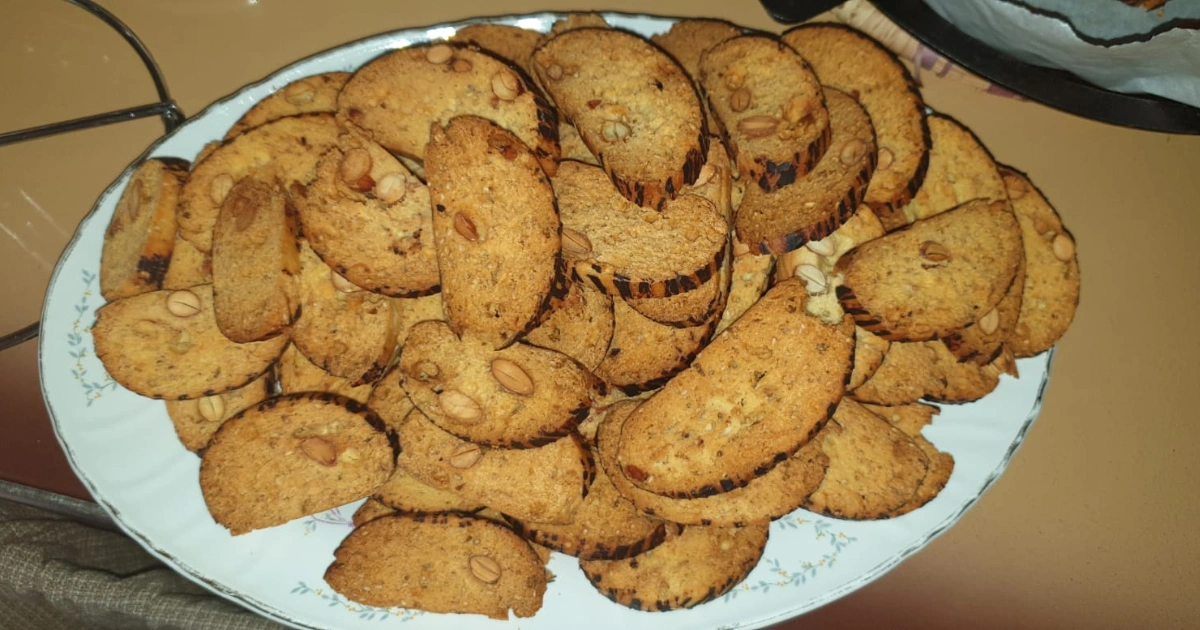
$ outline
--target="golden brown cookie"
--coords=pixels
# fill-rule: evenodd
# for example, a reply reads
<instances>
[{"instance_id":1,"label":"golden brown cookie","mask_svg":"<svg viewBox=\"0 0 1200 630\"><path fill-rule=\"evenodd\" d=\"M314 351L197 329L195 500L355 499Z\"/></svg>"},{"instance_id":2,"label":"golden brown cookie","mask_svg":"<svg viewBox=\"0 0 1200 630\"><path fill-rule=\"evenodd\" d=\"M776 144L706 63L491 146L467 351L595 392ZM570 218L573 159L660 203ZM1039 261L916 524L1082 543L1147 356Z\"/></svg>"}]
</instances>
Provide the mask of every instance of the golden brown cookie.
<instances>
[{"instance_id":1,"label":"golden brown cookie","mask_svg":"<svg viewBox=\"0 0 1200 630\"><path fill-rule=\"evenodd\" d=\"M271 378L265 375L242 387L218 394L201 398L185 400L165 400L166 411L174 426L180 442L189 450L199 453L205 448L222 423L248 407L255 405L268 397Z\"/></svg>"},{"instance_id":2,"label":"golden brown cookie","mask_svg":"<svg viewBox=\"0 0 1200 630\"><path fill-rule=\"evenodd\" d=\"M336 71L304 77L291 82L259 101L236 122L225 135L226 140L255 127L284 117L312 113L333 113L337 111L337 97L352 73Z\"/></svg>"},{"instance_id":3,"label":"golden brown cookie","mask_svg":"<svg viewBox=\"0 0 1200 630\"><path fill-rule=\"evenodd\" d=\"M694 327L681 328L658 323L642 316L620 298L613 302L613 312L615 325L612 340L606 355L594 371L612 390L631 396L660 388L675 375L686 368L711 337L716 323L715 318Z\"/></svg>"},{"instance_id":4,"label":"golden brown cookie","mask_svg":"<svg viewBox=\"0 0 1200 630\"><path fill-rule=\"evenodd\" d=\"M615 325L613 299L592 286L573 281L568 285L568 293L543 322L528 333L524 339L529 344L560 352L574 359L589 370L595 370L608 353L614 334Z\"/></svg>"},{"instance_id":5,"label":"golden brown cookie","mask_svg":"<svg viewBox=\"0 0 1200 630\"><path fill-rule=\"evenodd\" d=\"M163 288L173 255L176 239L176 208L182 183L186 178L189 165L186 161L173 158L151 158L139 165L132 174L117 203L106 229L101 253L99 277L101 293L107 301Z\"/></svg>"},{"instance_id":6,"label":"golden brown cookie","mask_svg":"<svg viewBox=\"0 0 1200 630\"><path fill-rule=\"evenodd\" d=\"M294 344L289 344L280 357L275 369L281 393L316 392L326 392L338 394L362 403L367 403L372 394L373 388L372 384L354 385L347 379L332 375L313 363L298 350Z\"/></svg>"},{"instance_id":7,"label":"golden brown cookie","mask_svg":"<svg viewBox=\"0 0 1200 630\"><path fill-rule=\"evenodd\" d=\"M928 169L924 179L910 202L902 208L902 213L893 213L891 221L885 221L885 226L891 231L904 224L930 217L975 199L996 200L1007 200L1004 184L992 155L975 134L959 121L945 114L938 113L927 116L931 140Z\"/></svg>"}]
</instances>

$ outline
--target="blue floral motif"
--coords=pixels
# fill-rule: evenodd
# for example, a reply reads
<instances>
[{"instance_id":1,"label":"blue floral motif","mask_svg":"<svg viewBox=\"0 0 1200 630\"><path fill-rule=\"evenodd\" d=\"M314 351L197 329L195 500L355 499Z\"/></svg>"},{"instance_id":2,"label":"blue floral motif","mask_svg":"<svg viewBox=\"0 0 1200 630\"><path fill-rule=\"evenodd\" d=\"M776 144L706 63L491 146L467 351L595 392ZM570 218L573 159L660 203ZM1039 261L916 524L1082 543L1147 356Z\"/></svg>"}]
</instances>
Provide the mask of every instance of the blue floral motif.
<instances>
[{"instance_id":1,"label":"blue floral motif","mask_svg":"<svg viewBox=\"0 0 1200 630\"><path fill-rule=\"evenodd\" d=\"M72 375L82 386L88 407L100 398L105 390L115 390L117 383L105 372L101 380L93 380L89 378L88 371L83 361L94 353L90 334L91 328L95 321L94 312L89 305L89 298L93 296L93 286L98 278L96 273L82 270L82 279L85 288L79 301L74 307L77 316L72 323L71 330L67 333L68 351L73 360ZM87 324L83 323L87 317Z\"/></svg>"},{"instance_id":2,"label":"blue floral motif","mask_svg":"<svg viewBox=\"0 0 1200 630\"><path fill-rule=\"evenodd\" d=\"M325 512L313 515L304 521L304 531L305 535L310 534L317 529L318 524L338 525L353 528L354 526L352 518L347 516L343 515L340 508L334 508Z\"/></svg>"},{"instance_id":3,"label":"blue floral motif","mask_svg":"<svg viewBox=\"0 0 1200 630\"><path fill-rule=\"evenodd\" d=\"M725 602L734 599L741 593L748 592L768 593L772 588L803 585L816 576L820 569L834 566L843 550L856 541L856 537L846 535L844 532L835 532L830 522L820 519L809 519L797 516L778 520L779 525L786 529L801 529L810 525L819 548L825 546L826 551L818 557L794 561L781 562L779 558L764 558L760 564L760 568L765 568L775 575L775 579L759 579L756 584L748 580L727 593L724 597Z\"/></svg>"},{"instance_id":4,"label":"blue floral motif","mask_svg":"<svg viewBox=\"0 0 1200 630\"><path fill-rule=\"evenodd\" d=\"M424 614L424 611L395 608L382 608L363 605L349 600L335 591L309 587L305 582L301 581L289 592L294 595L312 595L317 596L326 601L330 607L341 606L351 613L357 614L360 620L370 621L394 619L404 623Z\"/></svg>"}]
</instances>

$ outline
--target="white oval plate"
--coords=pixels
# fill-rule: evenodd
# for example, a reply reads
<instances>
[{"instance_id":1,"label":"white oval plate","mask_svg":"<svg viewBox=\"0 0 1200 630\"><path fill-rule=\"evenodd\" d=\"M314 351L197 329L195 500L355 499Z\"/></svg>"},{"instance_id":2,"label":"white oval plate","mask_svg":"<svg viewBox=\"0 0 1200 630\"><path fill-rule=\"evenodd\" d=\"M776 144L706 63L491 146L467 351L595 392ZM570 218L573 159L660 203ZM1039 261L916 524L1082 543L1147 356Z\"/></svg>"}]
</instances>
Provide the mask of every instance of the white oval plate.
<instances>
[{"instance_id":1,"label":"white oval plate","mask_svg":"<svg viewBox=\"0 0 1200 630\"><path fill-rule=\"evenodd\" d=\"M90 331L100 299L97 278L103 235L115 205L132 172L132 165L101 197L80 226L54 271L44 308L39 356L42 390L57 436L74 470L99 503L128 534L177 571L229 599L270 618L300 628L342 629L391 627L436 628L498 628L506 623L475 615L446 615L359 606L331 590L321 579L336 547L351 529L350 518L358 503L235 538L208 515L198 484L199 459L179 444L162 402L141 397L113 383L95 356ZM541 611L531 619L507 622L526 630L572 628L755 628L775 623L833 601L874 580L954 524L1002 472L1038 413L1048 377L1051 352L1018 362L1021 379L1003 377L997 390L978 403L945 407L925 436L956 459L955 471L941 495L921 509L898 518L874 522L844 522L800 510L774 522L763 560L744 582L723 597L694 609L664 613L637 612L612 603L592 588L573 559L556 553L549 567L555 575ZM322 71L352 70L384 51L449 35L467 22L403 31L368 38L307 58L213 105L149 148L145 156L194 157L206 142L219 138L251 105L292 80ZM668 30L674 19L620 14L605 14L614 25L648 35ZM557 14L544 13L487 20L547 31Z\"/></svg>"}]
</instances>

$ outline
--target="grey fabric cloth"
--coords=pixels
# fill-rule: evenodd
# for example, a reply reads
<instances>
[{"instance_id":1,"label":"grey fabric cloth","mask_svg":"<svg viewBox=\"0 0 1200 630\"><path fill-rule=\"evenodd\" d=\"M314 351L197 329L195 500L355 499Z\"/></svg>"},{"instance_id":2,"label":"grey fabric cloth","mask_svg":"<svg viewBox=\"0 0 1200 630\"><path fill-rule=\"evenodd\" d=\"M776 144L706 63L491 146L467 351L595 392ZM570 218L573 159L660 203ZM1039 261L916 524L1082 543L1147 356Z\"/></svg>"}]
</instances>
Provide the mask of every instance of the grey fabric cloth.
<instances>
[{"instance_id":1,"label":"grey fabric cloth","mask_svg":"<svg viewBox=\"0 0 1200 630\"><path fill-rule=\"evenodd\" d=\"M284 627L220 598L172 571L122 533L80 522L52 512L0 499L0 628L7 630L126 630L149 629L212 630L277 630Z\"/></svg>"}]
</instances>

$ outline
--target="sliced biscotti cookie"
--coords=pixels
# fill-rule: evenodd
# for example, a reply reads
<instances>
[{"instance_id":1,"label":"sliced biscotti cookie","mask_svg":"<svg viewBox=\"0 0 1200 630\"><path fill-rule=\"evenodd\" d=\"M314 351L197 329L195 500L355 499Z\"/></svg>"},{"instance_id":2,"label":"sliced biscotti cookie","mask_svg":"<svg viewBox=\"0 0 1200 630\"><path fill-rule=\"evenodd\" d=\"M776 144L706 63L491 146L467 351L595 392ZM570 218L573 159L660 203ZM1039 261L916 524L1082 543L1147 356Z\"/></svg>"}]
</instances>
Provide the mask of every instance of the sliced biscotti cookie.
<instances>
[{"instance_id":1,"label":"sliced biscotti cookie","mask_svg":"<svg viewBox=\"0 0 1200 630\"><path fill-rule=\"evenodd\" d=\"M392 366L374 386L366 402L368 406L379 415L386 425L396 432L415 407L400 384L398 366Z\"/></svg>"},{"instance_id":2,"label":"sliced biscotti cookie","mask_svg":"<svg viewBox=\"0 0 1200 630\"><path fill-rule=\"evenodd\" d=\"M425 321L414 326L401 353L398 368L399 381L413 403L439 427L459 437L483 445L507 448L531 448L552 442L570 433L587 414L597 382L585 368L569 357L558 352L523 344L516 344L496 351L487 343L467 336L459 339L445 322Z\"/></svg>"},{"instance_id":3,"label":"sliced biscotti cookie","mask_svg":"<svg viewBox=\"0 0 1200 630\"><path fill-rule=\"evenodd\" d=\"M830 117L819 81L803 58L775 36L755 34L729 39L705 52L700 60L698 82L717 121L726 144L741 175L762 191L771 192L789 185L810 171L827 151L831 133Z\"/></svg>"},{"instance_id":4,"label":"sliced biscotti cookie","mask_svg":"<svg viewBox=\"0 0 1200 630\"><path fill-rule=\"evenodd\" d=\"M531 88L523 74L506 61L469 44L440 42L414 46L386 53L360 68L340 92L338 119L346 127L364 132L389 151L424 161L432 126L442 127L456 116L482 116L514 135L533 153L545 171L553 174L559 155L557 135L558 121L556 112L538 91Z\"/></svg>"},{"instance_id":5,"label":"sliced biscotti cookie","mask_svg":"<svg viewBox=\"0 0 1200 630\"><path fill-rule=\"evenodd\" d=\"M995 307L981 315L978 320L941 338L946 347L961 361L984 365L993 361L1000 353L1004 344L1011 336L1016 327L1021 309L1026 271L1025 257L1022 255L1016 272L1005 294Z\"/></svg>"},{"instance_id":6,"label":"sliced biscotti cookie","mask_svg":"<svg viewBox=\"0 0 1200 630\"><path fill-rule=\"evenodd\" d=\"M892 52L871 37L851 27L834 23L813 23L799 26L784 33L781 38L806 59L822 84L838 89L853 96L869 114L875 129L878 152L877 165L863 199L892 230L904 224L902 209L911 199L924 180L929 163L930 131L925 115L925 105L914 78Z\"/></svg>"},{"instance_id":7,"label":"sliced biscotti cookie","mask_svg":"<svg viewBox=\"0 0 1200 630\"><path fill-rule=\"evenodd\" d=\"M212 517L235 535L288 522L296 518L337 507L369 495L387 480L393 471L395 450L381 420L363 404L327 392L282 395L270 398L226 421L213 437L200 462L200 486Z\"/></svg>"},{"instance_id":8,"label":"sliced biscotti cookie","mask_svg":"<svg viewBox=\"0 0 1200 630\"><path fill-rule=\"evenodd\" d=\"M543 36L540 32L511 25L488 23L470 24L457 30L450 41L473 44L502 58L526 72L531 78L534 74L531 63L532 53Z\"/></svg>"},{"instance_id":9,"label":"sliced biscotti cookie","mask_svg":"<svg viewBox=\"0 0 1200 630\"><path fill-rule=\"evenodd\" d=\"M97 356L115 381L133 392L152 398L180 400L211 396L244 386L267 371L279 356L287 342L286 335L263 341L240 344L231 341L222 334L216 324L211 285L199 285L188 289L174 291L162 290L145 293L113 301L99 308L92 331Z\"/></svg>"},{"instance_id":10,"label":"sliced biscotti cookie","mask_svg":"<svg viewBox=\"0 0 1200 630\"><path fill-rule=\"evenodd\" d=\"M621 30L606 28L579 28L558 34L536 48L532 61L540 82L556 103L561 113L577 130L622 195L640 207L659 208L697 178L707 152L707 136L704 126L704 113L695 88L683 69L666 53L640 36Z\"/></svg>"},{"instance_id":11,"label":"sliced biscotti cookie","mask_svg":"<svg viewBox=\"0 0 1200 630\"><path fill-rule=\"evenodd\" d=\"M855 326L855 342L854 365L847 387L848 392L853 390L869 380L882 365L887 353L890 348L891 342L860 327Z\"/></svg>"},{"instance_id":12,"label":"sliced biscotti cookie","mask_svg":"<svg viewBox=\"0 0 1200 630\"><path fill-rule=\"evenodd\" d=\"M665 204L661 211L639 207L618 194L599 168L576 162L564 162L552 181L563 225L563 256L577 280L588 282L610 295L624 297L664 297L696 289L716 275L726 251L728 232L726 222L711 202L699 195L685 194Z\"/></svg>"},{"instance_id":13,"label":"sliced biscotti cookie","mask_svg":"<svg viewBox=\"0 0 1200 630\"><path fill-rule=\"evenodd\" d=\"M934 343L914 342L896 342L890 343L881 363L871 376L850 391L849 396L858 401L886 405L900 405L918 401L929 391L940 390L945 384L937 364L937 355Z\"/></svg>"},{"instance_id":14,"label":"sliced biscotti cookie","mask_svg":"<svg viewBox=\"0 0 1200 630\"><path fill-rule=\"evenodd\" d=\"M353 385L370 384L380 378L395 357L397 326L391 298L363 290L348 282L320 260L304 240L300 244L301 271L299 282L301 314L288 330L292 342L303 355L326 372L348 380Z\"/></svg>"},{"instance_id":15,"label":"sliced biscotti cookie","mask_svg":"<svg viewBox=\"0 0 1200 630\"><path fill-rule=\"evenodd\" d=\"M337 98L342 88L352 75L348 72L333 71L309 76L295 80L264 98L247 111L226 133L225 140L268 122L289 116L312 113L335 113L337 109Z\"/></svg>"},{"instance_id":16,"label":"sliced biscotti cookie","mask_svg":"<svg viewBox=\"0 0 1200 630\"><path fill-rule=\"evenodd\" d=\"M969 362L961 362L952 354L941 340L925 342L933 350L935 358L935 368L940 377L941 386L928 390L924 398L933 402L954 403L963 403L972 402L985 396L996 388L1001 374L1006 373L1016 376L1015 360L1010 349L1003 345L999 354L992 362L982 366Z\"/></svg>"},{"instance_id":17,"label":"sliced biscotti cookie","mask_svg":"<svg viewBox=\"0 0 1200 630\"><path fill-rule=\"evenodd\" d=\"M467 613L482 614L495 619L507 619L510 609L516 617L531 617L540 609L547 585L547 576L542 561L526 542L506 527L487 519L445 513L441 514L384 516L366 523L352 531L334 552L334 561L324 574L325 581L337 592L354 602L384 608L399 607L438 613Z\"/></svg>"},{"instance_id":18,"label":"sliced biscotti cookie","mask_svg":"<svg viewBox=\"0 0 1200 630\"><path fill-rule=\"evenodd\" d=\"M151 158L142 163L132 174L116 205L105 232L101 256L99 277L101 293L105 299L112 300L162 288L172 259L176 238L176 208L182 183L186 179L189 163L173 158Z\"/></svg>"},{"instance_id":19,"label":"sliced biscotti cookie","mask_svg":"<svg viewBox=\"0 0 1200 630\"><path fill-rule=\"evenodd\" d=\"M428 188L380 145L362 136L346 134L339 138L338 146L327 152L317 164L313 181L306 185L294 184L292 189L304 235L316 253L347 280L363 288L393 297L415 297L436 292L439 286L439 272L432 225L432 213Z\"/></svg>"},{"instance_id":20,"label":"sliced biscotti cookie","mask_svg":"<svg viewBox=\"0 0 1200 630\"><path fill-rule=\"evenodd\" d=\"M235 184L253 172L260 172L265 177L276 176L287 191L292 182L309 178L320 156L335 145L340 131L331 114L308 114L283 118L262 125L224 142L195 164L182 190L177 214L179 233L203 252L210 253L212 248L212 232L223 201Z\"/></svg>"},{"instance_id":21,"label":"sliced biscotti cookie","mask_svg":"<svg viewBox=\"0 0 1200 630\"><path fill-rule=\"evenodd\" d=\"M673 534L661 545L643 554L624 560L580 560L580 567L594 588L610 600L633 609L660 612L694 607L720 597L740 583L759 562L768 538L769 526L764 524L741 527L716 527L688 526L680 534Z\"/></svg>"},{"instance_id":22,"label":"sliced biscotti cookie","mask_svg":"<svg viewBox=\"0 0 1200 630\"><path fill-rule=\"evenodd\" d=\"M867 520L887 517L895 510L912 500L928 471L929 463L924 451L905 433L850 399L845 399L840 403L832 421L815 437L831 461L823 482L804 504L807 509L837 518Z\"/></svg>"},{"instance_id":23,"label":"sliced biscotti cookie","mask_svg":"<svg viewBox=\"0 0 1200 630\"><path fill-rule=\"evenodd\" d=\"M689 525L737 526L756 523L765 523L791 512L800 506L808 495L821 484L829 460L811 440L794 455L764 475L753 480L744 487L708 497L689 499L670 498L642 490L632 483L618 465L615 458L624 422L637 406L639 401L628 400L614 403L599 424L596 437L597 459L604 472L611 474L610 479L619 492L643 512L674 522Z\"/></svg>"},{"instance_id":24,"label":"sliced biscotti cookie","mask_svg":"<svg viewBox=\"0 0 1200 630\"><path fill-rule=\"evenodd\" d=\"M1080 272L1073 236L1064 226L1059 216L1043 195L1024 174L1008 167L1002 167L1001 171L1020 227L1026 263L1026 273L1023 284L1023 297L1017 324L1007 343L1017 357L1033 356L1050 348L1066 331L1074 317L1080 290Z\"/></svg>"},{"instance_id":25,"label":"sliced biscotti cookie","mask_svg":"<svg viewBox=\"0 0 1200 630\"><path fill-rule=\"evenodd\" d=\"M353 385L348 379L332 375L313 363L299 351L294 344L289 344L280 357L275 369L279 385L280 393L321 392L335 393L362 403L367 403L373 391L372 384Z\"/></svg>"},{"instance_id":26,"label":"sliced biscotti cookie","mask_svg":"<svg viewBox=\"0 0 1200 630\"><path fill-rule=\"evenodd\" d=\"M266 374L242 387L211 396L188 400L165 400L166 411L174 426L181 443L189 450L199 453L204 449L221 424L241 411L262 401L267 398L271 379Z\"/></svg>"},{"instance_id":27,"label":"sliced biscotti cookie","mask_svg":"<svg viewBox=\"0 0 1200 630\"><path fill-rule=\"evenodd\" d=\"M843 276L842 284L836 287L836 294L845 312L851 315L859 326L893 341L921 341L949 334L977 320L997 305L1009 287L1019 267L1022 255L1018 224L1007 202L978 200L914 224L908 228L868 242L842 256L834 269Z\"/></svg>"},{"instance_id":28,"label":"sliced biscotti cookie","mask_svg":"<svg viewBox=\"0 0 1200 630\"><path fill-rule=\"evenodd\" d=\"M568 285L568 293L543 322L526 335L525 341L532 345L556 351L574 359L589 370L595 370L608 353L614 334L615 325L612 298L591 286L573 281Z\"/></svg>"},{"instance_id":29,"label":"sliced biscotti cookie","mask_svg":"<svg viewBox=\"0 0 1200 630\"><path fill-rule=\"evenodd\" d=\"M296 278L300 272L297 219L286 194L277 180L266 180L251 174L236 184L223 201L213 232L212 266L214 305L218 327L230 340L241 343L256 341L279 334L299 315L299 298Z\"/></svg>"},{"instance_id":30,"label":"sliced biscotti cookie","mask_svg":"<svg viewBox=\"0 0 1200 630\"><path fill-rule=\"evenodd\" d=\"M212 284L211 255L200 251L190 242L176 234L170 263L163 279L163 289L183 289L200 284Z\"/></svg>"},{"instance_id":31,"label":"sliced biscotti cookie","mask_svg":"<svg viewBox=\"0 0 1200 630\"><path fill-rule=\"evenodd\" d=\"M556 301L566 296L567 282L560 258L561 226L550 182L530 150L517 137L484 118L459 115L445 127L433 126L425 164L433 207L434 237L441 274L443 301L448 322L455 333L469 333L499 348L512 343L542 321Z\"/></svg>"},{"instance_id":32,"label":"sliced biscotti cookie","mask_svg":"<svg viewBox=\"0 0 1200 630\"><path fill-rule=\"evenodd\" d=\"M847 321L834 327L804 313L805 290L800 280L792 279L776 285L729 328L700 352L690 367L671 379L662 389L633 412L623 428L617 456L619 466L636 485L648 491L673 497L688 498L708 496L743 486L789 458L823 426L841 398L850 373L853 348L852 328Z\"/></svg>"},{"instance_id":33,"label":"sliced biscotti cookie","mask_svg":"<svg viewBox=\"0 0 1200 630\"><path fill-rule=\"evenodd\" d=\"M398 433L401 451L396 463L418 480L430 486L453 493L521 520L549 523L570 523L586 496L595 473L594 458L582 439L574 433L542 447L527 449L500 449L485 447L460 439L442 430L417 410L402 424Z\"/></svg>"},{"instance_id":34,"label":"sliced biscotti cookie","mask_svg":"<svg viewBox=\"0 0 1200 630\"><path fill-rule=\"evenodd\" d=\"M376 490L373 497L394 510L407 513L462 512L476 512L484 508L482 504L469 500L451 492L431 487L418 480L402 468L397 468L385 483Z\"/></svg>"},{"instance_id":35,"label":"sliced biscotti cookie","mask_svg":"<svg viewBox=\"0 0 1200 630\"><path fill-rule=\"evenodd\" d=\"M668 32L651 36L651 41L663 48L676 59L694 82L698 82L700 57L707 51L724 41L743 34L742 28L732 23L716 19L685 19L674 23ZM720 128L709 108L706 100L702 99L706 112L707 128L711 134L720 134Z\"/></svg>"},{"instance_id":36,"label":"sliced biscotti cookie","mask_svg":"<svg viewBox=\"0 0 1200 630\"><path fill-rule=\"evenodd\" d=\"M1007 200L1007 195L995 161L990 153L977 136L964 125L950 116L938 113L927 117L932 140L928 169L924 180L911 201L902 208L904 221L910 223L941 213L971 200ZM899 226L888 220L885 225L890 230ZM899 215L893 215L898 221Z\"/></svg>"},{"instance_id":37,"label":"sliced biscotti cookie","mask_svg":"<svg viewBox=\"0 0 1200 630\"><path fill-rule=\"evenodd\" d=\"M876 163L876 143L871 120L861 106L849 96L832 88L824 89L831 132L828 151L818 160L810 171L787 186L769 192L758 186L749 186L736 212L735 223L739 239L761 253L781 254L795 249L807 242L825 238L845 222L857 211Z\"/></svg>"},{"instance_id":38,"label":"sliced biscotti cookie","mask_svg":"<svg viewBox=\"0 0 1200 630\"><path fill-rule=\"evenodd\" d=\"M734 255L730 272L730 285L729 294L715 333L719 334L749 309L770 287L776 268L777 257L770 255L760 255L752 253L748 247L737 240L735 234L733 242Z\"/></svg>"},{"instance_id":39,"label":"sliced biscotti cookie","mask_svg":"<svg viewBox=\"0 0 1200 630\"><path fill-rule=\"evenodd\" d=\"M888 516L897 516L914 510L924 505L937 496L947 483L954 467L954 457L948 453L942 452L922 435L922 429L932 422L932 418L941 412L936 406L920 403L896 406L884 406L861 404L862 407L889 422L896 428L909 435L928 458L928 469L926 474L914 495L910 500L892 511Z\"/></svg>"},{"instance_id":40,"label":"sliced biscotti cookie","mask_svg":"<svg viewBox=\"0 0 1200 630\"><path fill-rule=\"evenodd\" d=\"M686 368L712 336L716 323L716 317L697 326L682 328L659 323L642 316L621 299L615 299L613 305L615 327L612 340L606 355L593 372L612 389L618 390L626 396L635 396L661 387L675 375Z\"/></svg>"},{"instance_id":41,"label":"sliced biscotti cookie","mask_svg":"<svg viewBox=\"0 0 1200 630\"><path fill-rule=\"evenodd\" d=\"M562 160L570 160L582 162L596 166L602 166L584 142L577 129L567 121L560 119L559 128L559 134Z\"/></svg>"},{"instance_id":42,"label":"sliced biscotti cookie","mask_svg":"<svg viewBox=\"0 0 1200 630\"><path fill-rule=\"evenodd\" d=\"M599 466L587 496L569 524L546 524L509 519L515 532L535 543L569 555L588 560L618 560L638 555L659 545L665 540L668 530L678 526L642 513L626 498L622 495Z\"/></svg>"}]
</instances>

